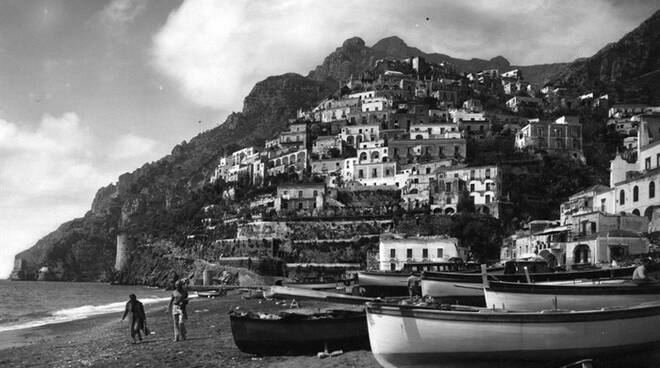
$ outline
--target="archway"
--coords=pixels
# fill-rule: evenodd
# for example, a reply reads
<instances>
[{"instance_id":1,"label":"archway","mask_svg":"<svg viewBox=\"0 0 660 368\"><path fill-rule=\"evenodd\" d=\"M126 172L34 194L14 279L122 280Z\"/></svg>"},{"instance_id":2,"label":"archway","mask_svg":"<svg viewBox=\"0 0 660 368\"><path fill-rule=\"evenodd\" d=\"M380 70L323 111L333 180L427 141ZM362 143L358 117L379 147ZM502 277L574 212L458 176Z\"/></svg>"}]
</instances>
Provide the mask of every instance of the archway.
<instances>
[{"instance_id":1,"label":"archway","mask_svg":"<svg viewBox=\"0 0 660 368\"><path fill-rule=\"evenodd\" d=\"M539 256L540 256L545 259L549 267L554 268L558 266L558 262L555 256L549 250L545 249L544 249L539 252Z\"/></svg>"},{"instance_id":2,"label":"archway","mask_svg":"<svg viewBox=\"0 0 660 368\"><path fill-rule=\"evenodd\" d=\"M638 209L634 209L632 212L633 215L640 216L640 211Z\"/></svg>"},{"instance_id":3,"label":"archway","mask_svg":"<svg viewBox=\"0 0 660 368\"><path fill-rule=\"evenodd\" d=\"M577 264L581 264L590 263L589 258L590 260L590 255L591 251L589 246L585 244L581 244L576 246L573 252L573 263Z\"/></svg>"},{"instance_id":4,"label":"archway","mask_svg":"<svg viewBox=\"0 0 660 368\"><path fill-rule=\"evenodd\" d=\"M444 210L445 215L450 215L454 214L455 210L453 208L449 207Z\"/></svg>"},{"instance_id":5,"label":"archway","mask_svg":"<svg viewBox=\"0 0 660 368\"><path fill-rule=\"evenodd\" d=\"M354 139L352 135L348 135L346 140L349 145L353 145L354 143Z\"/></svg>"}]
</instances>

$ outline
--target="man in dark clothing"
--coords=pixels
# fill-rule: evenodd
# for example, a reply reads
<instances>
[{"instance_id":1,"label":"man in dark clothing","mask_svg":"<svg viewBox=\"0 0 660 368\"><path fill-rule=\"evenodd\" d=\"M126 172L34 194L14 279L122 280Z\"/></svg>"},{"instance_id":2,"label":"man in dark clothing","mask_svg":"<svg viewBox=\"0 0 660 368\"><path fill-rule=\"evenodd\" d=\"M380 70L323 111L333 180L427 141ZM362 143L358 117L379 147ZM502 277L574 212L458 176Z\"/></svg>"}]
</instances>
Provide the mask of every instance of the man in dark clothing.
<instances>
[{"instance_id":1,"label":"man in dark clothing","mask_svg":"<svg viewBox=\"0 0 660 368\"><path fill-rule=\"evenodd\" d=\"M139 301L137 299L135 294L129 294L129 300L126 305L124 314L122 318L122 322L129 314L130 330L130 335L133 341L132 342L134 345L136 342L136 335L140 342L142 341L142 337L140 332L141 328L146 330L146 316L143 304Z\"/></svg>"}]
</instances>

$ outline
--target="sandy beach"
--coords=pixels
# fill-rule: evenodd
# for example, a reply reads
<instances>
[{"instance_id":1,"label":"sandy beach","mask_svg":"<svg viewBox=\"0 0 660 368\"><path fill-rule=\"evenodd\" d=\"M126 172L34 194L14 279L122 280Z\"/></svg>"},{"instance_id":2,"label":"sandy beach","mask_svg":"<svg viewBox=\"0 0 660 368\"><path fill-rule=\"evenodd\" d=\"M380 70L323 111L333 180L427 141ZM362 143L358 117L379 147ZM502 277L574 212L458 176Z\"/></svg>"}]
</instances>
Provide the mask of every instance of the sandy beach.
<instances>
[{"instance_id":1,"label":"sandy beach","mask_svg":"<svg viewBox=\"0 0 660 368\"><path fill-rule=\"evenodd\" d=\"M166 304L147 306L147 318L149 327L154 333L144 339L142 343L133 345L128 334L128 323L120 320L122 314L103 315L76 321L0 333L0 366L5 367L267 367L356 367L367 368L379 366L369 351L351 351L335 357L320 359L315 356L258 357L240 352L233 342L228 314L231 309L238 309L261 311L274 311L282 308L273 301L246 300L236 293L226 297L211 299L194 298L189 305L188 340L174 343L170 316L165 312ZM302 306L323 306L315 302L301 302Z\"/></svg>"}]
</instances>

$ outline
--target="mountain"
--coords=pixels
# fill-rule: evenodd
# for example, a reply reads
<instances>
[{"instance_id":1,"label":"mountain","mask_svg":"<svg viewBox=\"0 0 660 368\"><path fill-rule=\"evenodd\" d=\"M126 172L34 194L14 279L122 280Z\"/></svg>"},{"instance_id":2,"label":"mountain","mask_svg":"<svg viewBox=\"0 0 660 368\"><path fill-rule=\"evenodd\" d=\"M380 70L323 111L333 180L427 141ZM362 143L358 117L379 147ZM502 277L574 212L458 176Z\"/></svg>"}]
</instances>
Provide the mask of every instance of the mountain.
<instances>
[{"instance_id":1,"label":"mountain","mask_svg":"<svg viewBox=\"0 0 660 368\"><path fill-rule=\"evenodd\" d=\"M194 226L198 226L200 209L219 193L206 193L205 180L212 172L220 157L240 147L262 143L284 129L299 108L307 108L337 91L337 81L368 69L380 58L422 56L433 62L447 61L455 65L462 72L472 72L488 68L521 69L526 80L538 83L548 80L556 80L583 90L596 88L631 97L636 93L645 99L658 101L660 25L658 13L616 43L606 46L594 56L567 64L562 63L526 66L513 66L502 56L489 59L460 59L437 53L427 53L408 45L398 37L388 37L369 47L359 37L349 38L306 77L296 74L286 74L267 78L255 85L244 101L242 112L232 113L223 124L174 147L171 154L120 176L117 182L100 189L85 216L68 222L40 240L31 248L16 256L23 261L20 273L26 278L35 278L40 267L47 266L56 279L87 281L115 279L119 281L164 285L171 274L184 272L188 251L180 246L185 243L185 236ZM132 256L132 273L123 275L113 275L117 237L124 233ZM130 244L145 245L137 249Z\"/></svg>"},{"instance_id":2,"label":"mountain","mask_svg":"<svg viewBox=\"0 0 660 368\"><path fill-rule=\"evenodd\" d=\"M658 104L660 99L660 11L657 11L637 28L627 34L617 42L607 45L591 57L577 60L550 76L551 80L557 81L578 90L588 91L592 90L598 93L611 93L620 101Z\"/></svg>"},{"instance_id":3,"label":"mountain","mask_svg":"<svg viewBox=\"0 0 660 368\"><path fill-rule=\"evenodd\" d=\"M414 47L409 46L400 38L396 36L391 36L376 42L372 47L368 47L360 37L354 37L347 40L324 60L322 64L309 73L309 77L316 80L324 80L329 78L335 80L344 80L353 75L357 75L373 66L376 60L387 57L399 59L420 56L434 63L448 62L456 66L458 72L475 72L486 69L497 69L504 71L520 68L526 80L532 83L541 84L545 82L549 75L553 75L567 65L566 63L543 64L528 66L514 66L505 58L501 56L494 57L489 60L476 58L468 59L461 59L438 53L426 53Z\"/></svg>"},{"instance_id":4,"label":"mountain","mask_svg":"<svg viewBox=\"0 0 660 368\"><path fill-rule=\"evenodd\" d=\"M57 230L41 239L31 248L15 256L24 261L25 267L21 272L28 278L35 278L40 267L47 266L55 279L86 281L108 280L111 276L115 262L116 240L121 228L129 233L131 242L148 242L159 237L174 239L176 235L186 231L185 225L199 209L197 193L213 170L218 160L223 154L244 146L261 143L286 127L288 119L294 116L298 108L306 108L333 93L336 88L335 84L308 79L297 74L285 74L268 78L256 84L244 101L242 112L231 114L223 124L175 147L170 154L157 161L146 164L133 172L121 175L116 185L112 184L98 191L89 211L84 216L61 225Z\"/></svg>"}]
</instances>

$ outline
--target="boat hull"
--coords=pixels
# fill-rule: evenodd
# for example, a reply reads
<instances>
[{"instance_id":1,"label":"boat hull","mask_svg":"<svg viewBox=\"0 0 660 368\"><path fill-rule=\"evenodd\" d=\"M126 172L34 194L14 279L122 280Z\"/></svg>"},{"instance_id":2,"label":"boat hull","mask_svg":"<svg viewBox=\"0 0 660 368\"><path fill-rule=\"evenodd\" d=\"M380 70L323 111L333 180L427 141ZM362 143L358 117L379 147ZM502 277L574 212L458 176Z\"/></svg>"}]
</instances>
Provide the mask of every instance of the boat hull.
<instances>
[{"instance_id":1,"label":"boat hull","mask_svg":"<svg viewBox=\"0 0 660 368\"><path fill-rule=\"evenodd\" d=\"M484 288L484 292L487 306L494 306L498 308L521 311L535 311L552 308L574 310L585 310L616 306L629 306L652 302L660 301L660 286L616 285L584 285L580 286L566 285L545 285L531 284L497 283L491 282L489 288Z\"/></svg>"},{"instance_id":2,"label":"boat hull","mask_svg":"<svg viewBox=\"0 0 660 368\"><path fill-rule=\"evenodd\" d=\"M240 350L246 353L262 355L290 355L316 353L324 350L327 345L329 351L340 349L344 350L365 349L369 347L368 334L364 312L345 312L335 318L320 318L316 319L309 316L299 316L277 320L260 319L230 314L232 332L235 343Z\"/></svg>"},{"instance_id":3,"label":"boat hull","mask_svg":"<svg viewBox=\"0 0 660 368\"><path fill-rule=\"evenodd\" d=\"M411 275L409 273L380 272L376 271L371 272L367 271L362 272L358 272L358 283L362 291L364 296L374 297L387 296L408 296L407 278Z\"/></svg>"},{"instance_id":4,"label":"boat hull","mask_svg":"<svg viewBox=\"0 0 660 368\"><path fill-rule=\"evenodd\" d=\"M619 310L564 313L533 313L461 312L367 303L367 321L371 346L375 358L383 367L435 367L442 363L442 367L496 367L500 366L555 367L582 359L588 358L612 361L608 357L636 352L643 353L635 358L648 359L660 342L660 330L656 327L660 321L660 305L629 308Z\"/></svg>"},{"instance_id":5,"label":"boat hull","mask_svg":"<svg viewBox=\"0 0 660 368\"><path fill-rule=\"evenodd\" d=\"M421 281L422 295L436 297L461 296L483 296L483 291L480 287L482 284L482 274L466 273L438 272L423 272ZM632 268L622 268L618 269L596 270L583 271L530 274L531 280L535 282L545 282L564 281L580 279L594 279L616 277L631 277L633 270ZM493 274L489 273L489 278L501 281L514 282L526 282L526 275L516 274Z\"/></svg>"}]
</instances>

